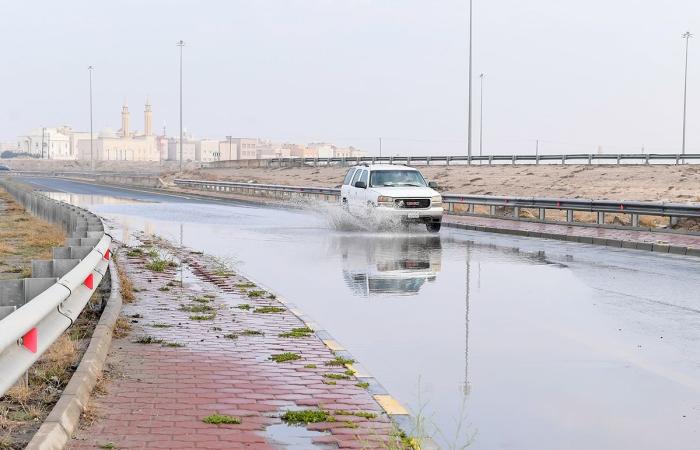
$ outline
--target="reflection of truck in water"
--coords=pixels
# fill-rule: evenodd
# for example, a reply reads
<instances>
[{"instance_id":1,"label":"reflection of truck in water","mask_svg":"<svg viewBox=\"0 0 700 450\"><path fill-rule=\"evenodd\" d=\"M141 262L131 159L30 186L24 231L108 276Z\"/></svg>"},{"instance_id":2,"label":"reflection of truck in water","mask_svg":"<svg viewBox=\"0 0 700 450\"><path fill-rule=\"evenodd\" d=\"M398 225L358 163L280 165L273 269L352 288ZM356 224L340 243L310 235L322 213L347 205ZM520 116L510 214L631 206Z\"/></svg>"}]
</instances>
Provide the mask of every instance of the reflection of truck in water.
<instances>
[{"instance_id":1,"label":"reflection of truck in water","mask_svg":"<svg viewBox=\"0 0 700 450\"><path fill-rule=\"evenodd\" d=\"M411 295L418 292L425 282L434 280L441 268L441 244L440 237L427 235L407 236L388 235L384 237L364 237L360 235L339 237L337 242L341 249L343 273L344 280L356 295L367 296L378 294Z\"/></svg>"}]
</instances>

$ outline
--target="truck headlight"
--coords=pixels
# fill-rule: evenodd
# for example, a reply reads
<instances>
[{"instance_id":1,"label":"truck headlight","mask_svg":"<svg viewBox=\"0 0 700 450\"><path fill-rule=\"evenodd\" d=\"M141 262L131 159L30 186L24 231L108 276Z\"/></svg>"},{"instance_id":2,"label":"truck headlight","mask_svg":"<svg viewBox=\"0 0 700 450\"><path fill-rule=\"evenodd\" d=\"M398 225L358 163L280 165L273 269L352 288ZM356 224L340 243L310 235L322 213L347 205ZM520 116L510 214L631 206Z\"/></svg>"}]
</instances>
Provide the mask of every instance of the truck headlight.
<instances>
[{"instance_id":1,"label":"truck headlight","mask_svg":"<svg viewBox=\"0 0 700 450\"><path fill-rule=\"evenodd\" d=\"M441 206L442 204L442 198L439 194L438 196L435 196L431 197L431 205L434 206Z\"/></svg>"},{"instance_id":2,"label":"truck headlight","mask_svg":"<svg viewBox=\"0 0 700 450\"><path fill-rule=\"evenodd\" d=\"M377 201L377 206L393 207L394 203L394 198L387 196L378 196Z\"/></svg>"}]
</instances>

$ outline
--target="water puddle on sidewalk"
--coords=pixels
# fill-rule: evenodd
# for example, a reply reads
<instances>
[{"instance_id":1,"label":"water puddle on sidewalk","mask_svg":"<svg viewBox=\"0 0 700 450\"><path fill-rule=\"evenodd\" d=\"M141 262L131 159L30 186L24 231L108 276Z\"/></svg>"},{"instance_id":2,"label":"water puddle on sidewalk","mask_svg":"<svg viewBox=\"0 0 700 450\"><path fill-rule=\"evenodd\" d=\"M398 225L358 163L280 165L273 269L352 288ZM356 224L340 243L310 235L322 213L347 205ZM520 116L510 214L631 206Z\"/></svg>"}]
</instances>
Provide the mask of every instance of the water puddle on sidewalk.
<instances>
[{"instance_id":1,"label":"water puddle on sidewalk","mask_svg":"<svg viewBox=\"0 0 700 450\"><path fill-rule=\"evenodd\" d=\"M330 435L330 433L309 430L302 426L287 425L283 423L268 426L261 434L266 438L267 442L276 447L287 450L307 450L313 448L318 448L323 449L332 447L321 444L314 444L312 440L318 437Z\"/></svg>"}]
</instances>

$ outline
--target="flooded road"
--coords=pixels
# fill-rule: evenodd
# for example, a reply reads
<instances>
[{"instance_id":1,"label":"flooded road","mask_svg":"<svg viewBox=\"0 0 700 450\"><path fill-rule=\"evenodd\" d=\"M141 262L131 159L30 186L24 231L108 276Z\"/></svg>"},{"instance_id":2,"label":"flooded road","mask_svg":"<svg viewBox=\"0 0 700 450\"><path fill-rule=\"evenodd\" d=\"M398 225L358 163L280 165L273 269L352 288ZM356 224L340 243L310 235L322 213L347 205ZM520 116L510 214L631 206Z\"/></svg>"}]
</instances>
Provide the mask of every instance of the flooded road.
<instances>
[{"instance_id":1,"label":"flooded road","mask_svg":"<svg viewBox=\"0 0 700 450\"><path fill-rule=\"evenodd\" d=\"M125 241L136 230L154 233L232 262L237 269L290 300L334 335L391 393L425 419L437 440L447 448L457 448L471 440L470 449L697 449L700 436L700 260L669 255L446 229L437 236L415 230L395 234L337 230L327 208L311 211L284 210L194 200L59 180L33 179L35 183L65 199L91 208L119 230L114 237Z\"/></svg>"}]
</instances>

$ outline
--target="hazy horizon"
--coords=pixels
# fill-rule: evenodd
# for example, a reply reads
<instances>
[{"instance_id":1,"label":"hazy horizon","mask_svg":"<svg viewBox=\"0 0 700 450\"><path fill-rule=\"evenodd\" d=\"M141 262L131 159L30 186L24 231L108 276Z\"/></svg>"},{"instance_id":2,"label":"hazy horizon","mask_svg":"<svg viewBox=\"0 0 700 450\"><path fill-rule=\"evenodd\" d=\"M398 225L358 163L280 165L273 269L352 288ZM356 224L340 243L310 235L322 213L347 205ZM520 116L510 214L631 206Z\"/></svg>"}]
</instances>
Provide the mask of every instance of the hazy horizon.
<instances>
[{"instance_id":1,"label":"hazy horizon","mask_svg":"<svg viewBox=\"0 0 700 450\"><path fill-rule=\"evenodd\" d=\"M150 96L156 131L166 125L169 136L178 134L178 40L184 40L184 127L196 137L247 136L302 143L322 141L355 146L375 155L382 136L384 154L466 154L468 1L371 1L291 0L206 2L153 0L148 2L125 1L106 4L86 1L55 1L7 2L0 10L0 35L5 43L0 74L0 142L13 142L36 127L68 125L79 130L89 130L88 65L94 65L94 129L119 128L121 103L127 99L133 129L143 130L143 103ZM697 32L698 36L690 41L687 152L700 153L700 2L685 0L662 6L648 1L622 0L614 3L597 0L581 3L534 0L530 2L475 0L474 4L473 153L479 153L479 73L485 73L484 153L533 153L536 139L541 139L540 152L595 152L601 145L604 152L680 152L684 51L683 31Z\"/></svg>"}]
</instances>

